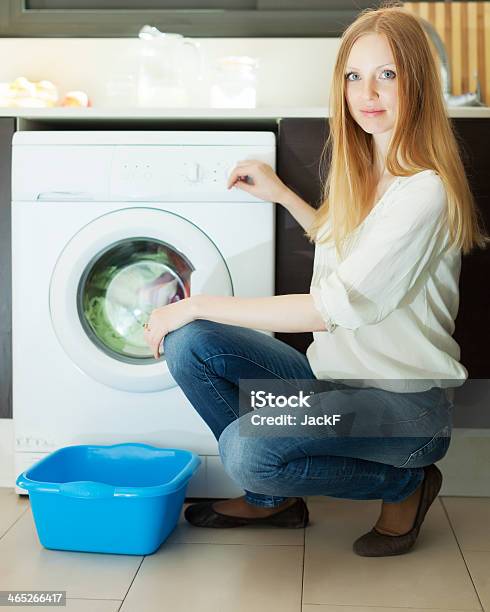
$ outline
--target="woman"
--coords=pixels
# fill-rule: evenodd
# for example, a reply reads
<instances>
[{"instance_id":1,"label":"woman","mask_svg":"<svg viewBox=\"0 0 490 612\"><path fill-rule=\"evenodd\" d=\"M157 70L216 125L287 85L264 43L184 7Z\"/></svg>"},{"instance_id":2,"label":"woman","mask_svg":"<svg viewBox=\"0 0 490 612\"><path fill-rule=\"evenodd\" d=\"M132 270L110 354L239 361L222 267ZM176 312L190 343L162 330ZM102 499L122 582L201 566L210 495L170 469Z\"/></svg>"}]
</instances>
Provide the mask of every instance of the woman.
<instances>
[{"instance_id":1,"label":"woman","mask_svg":"<svg viewBox=\"0 0 490 612\"><path fill-rule=\"evenodd\" d=\"M452 336L457 311L461 254L490 240L483 234L446 110L437 68L418 18L395 6L364 10L343 35L333 74L329 139L325 146L331 156L322 205L316 211L282 183L270 166L254 160L240 162L230 175L229 185L285 206L315 243L315 258L310 293L256 299L199 295L156 309L151 315L145 337L157 359L162 338L169 369L182 390L216 436L225 470L246 492L240 498L187 506L185 516L192 525L218 528L260 523L293 528L307 526L309 513L301 495L322 495L353 499L382 499L381 513L374 528L354 542L354 552L367 556L403 554L412 548L427 511L441 489L442 475L434 463L446 454L450 440L452 407L445 390L463 384L469 373L459 362L459 348ZM323 436L240 436L239 427L252 413L239 415L239 379L271 379L296 385L301 380L322 380L321 400L332 414L355 419L348 437L331 425ZM313 332L314 340L305 355L256 329L280 332ZM365 435L371 418L372 429L382 436ZM275 409L267 406L262 413L273 414Z\"/></svg>"}]
</instances>

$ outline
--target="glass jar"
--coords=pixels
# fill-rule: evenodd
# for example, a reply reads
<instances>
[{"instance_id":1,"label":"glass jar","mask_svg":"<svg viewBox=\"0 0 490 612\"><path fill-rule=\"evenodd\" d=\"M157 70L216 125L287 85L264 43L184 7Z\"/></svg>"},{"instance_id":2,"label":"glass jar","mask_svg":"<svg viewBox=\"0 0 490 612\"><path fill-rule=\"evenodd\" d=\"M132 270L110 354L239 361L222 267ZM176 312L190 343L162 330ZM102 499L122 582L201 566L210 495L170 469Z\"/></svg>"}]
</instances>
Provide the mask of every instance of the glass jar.
<instances>
[{"instance_id":1,"label":"glass jar","mask_svg":"<svg viewBox=\"0 0 490 612\"><path fill-rule=\"evenodd\" d=\"M257 96L257 72L259 63L257 59L246 56L228 56L217 59L213 73L210 95L211 106L218 108L255 108Z\"/></svg>"}]
</instances>

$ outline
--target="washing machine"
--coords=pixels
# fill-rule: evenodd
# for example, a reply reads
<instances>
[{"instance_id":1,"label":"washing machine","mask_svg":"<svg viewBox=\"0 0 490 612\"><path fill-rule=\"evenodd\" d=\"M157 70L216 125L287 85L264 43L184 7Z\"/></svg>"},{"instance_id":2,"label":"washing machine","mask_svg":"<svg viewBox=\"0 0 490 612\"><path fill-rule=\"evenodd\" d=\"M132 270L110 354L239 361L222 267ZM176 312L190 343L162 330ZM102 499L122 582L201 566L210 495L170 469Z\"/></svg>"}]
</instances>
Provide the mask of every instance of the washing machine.
<instances>
[{"instance_id":1,"label":"washing machine","mask_svg":"<svg viewBox=\"0 0 490 612\"><path fill-rule=\"evenodd\" d=\"M197 294L255 297L274 295L274 206L238 189L226 189L228 175L239 159L259 159L275 167L275 136L273 132L191 131L18 131L13 138L12 165L13 416L16 476L48 453L66 445L141 442L168 448L183 448L198 452L203 462L188 486L187 497L231 497L243 492L225 473L220 462L217 442L170 374L163 355L155 361L143 337L142 324L154 308ZM27 492L15 486L17 493Z\"/></svg>"}]
</instances>

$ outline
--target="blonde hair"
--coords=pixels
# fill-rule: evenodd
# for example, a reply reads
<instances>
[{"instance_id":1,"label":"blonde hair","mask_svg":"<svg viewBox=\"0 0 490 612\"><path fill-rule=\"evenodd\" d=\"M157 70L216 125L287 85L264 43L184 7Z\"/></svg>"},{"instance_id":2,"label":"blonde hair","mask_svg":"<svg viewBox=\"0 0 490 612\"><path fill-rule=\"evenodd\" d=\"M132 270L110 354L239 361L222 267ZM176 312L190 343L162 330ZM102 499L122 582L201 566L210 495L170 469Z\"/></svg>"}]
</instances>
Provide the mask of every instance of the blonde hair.
<instances>
[{"instance_id":1,"label":"blonde hair","mask_svg":"<svg viewBox=\"0 0 490 612\"><path fill-rule=\"evenodd\" d=\"M322 155L322 161L329 157L329 168L326 180L321 176L323 187L322 201L306 234L310 242L322 243L333 239L339 256L343 248L342 242L359 224L373 203L378 179L375 175L374 144L373 137L359 126L348 110L345 93L345 70L348 57L354 43L360 36L373 33L386 35L391 48L397 69L398 89L398 113L386 159L386 170L394 176L409 176L427 169L433 169L443 181L448 198L447 217L451 243L467 253L476 246L484 248L490 238L484 234L482 222L467 180L455 135L447 115L440 77L427 37L418 17L388 1L379 7L365 9L344 32L334 68L330 101L329 134ZM330 231L318 238L329 215L332 221Z\"/></svg>"}]
</instances>

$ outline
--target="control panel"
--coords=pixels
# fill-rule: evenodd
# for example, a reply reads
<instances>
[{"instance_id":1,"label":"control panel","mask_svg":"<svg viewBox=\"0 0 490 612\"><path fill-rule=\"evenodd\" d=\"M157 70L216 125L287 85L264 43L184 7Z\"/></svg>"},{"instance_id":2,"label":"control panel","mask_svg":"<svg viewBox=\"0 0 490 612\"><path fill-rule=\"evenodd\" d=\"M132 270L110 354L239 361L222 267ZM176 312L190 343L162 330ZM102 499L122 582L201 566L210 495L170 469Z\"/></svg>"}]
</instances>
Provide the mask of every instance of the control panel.
<instances>
[{"instance_id":1,"label":"control panel","mask_svg":"<svg viewBox=\"0 0 490 612\"><path fill-rule=\"evenodd\" d=\"M242 190L228 190L227 185L230 174L240 160L256 159L274 166L275 160L270 147L177 147L134 146L114 148L110 174L110 201L140 200L157 201L180 200L195 201L199 198L206 202L210 199L235 201L255 200L254 196Z\"/></svg>"},{"instance_id":2,"label":"control panel","mask_svg":"<svg viewBox=\"0 0 490 612\"><path fill-rule=\"evenodd\" d=\"M52 201L120 202L125 201L232 202L259 201L256 197L241 189L227 189L228 176L239 161L254 159L267 163L275 170L276 157L275 136L268 132L228 132L102 131L20 131L14 135L12 151L12 201L36 201L41 204Z\"/></svg>"}]
</instances>

